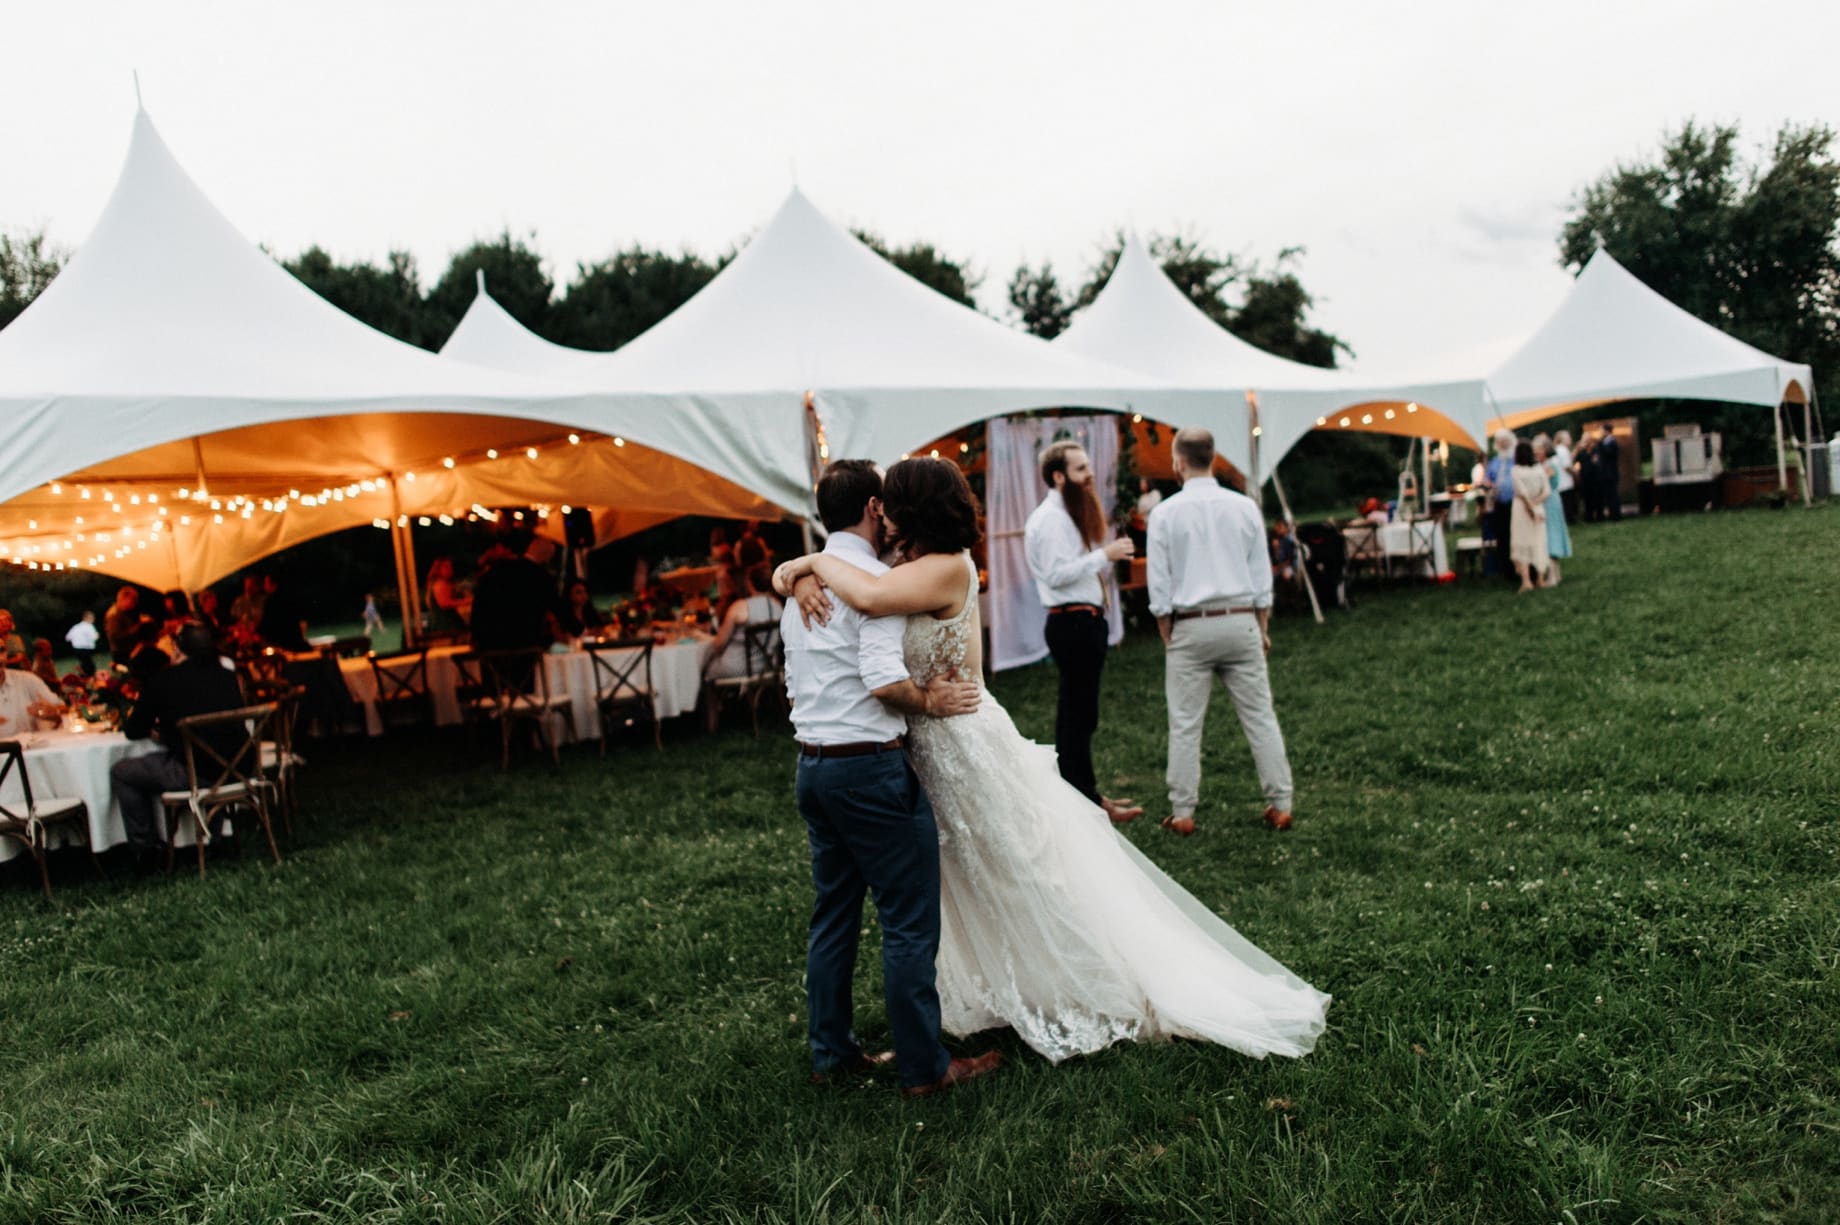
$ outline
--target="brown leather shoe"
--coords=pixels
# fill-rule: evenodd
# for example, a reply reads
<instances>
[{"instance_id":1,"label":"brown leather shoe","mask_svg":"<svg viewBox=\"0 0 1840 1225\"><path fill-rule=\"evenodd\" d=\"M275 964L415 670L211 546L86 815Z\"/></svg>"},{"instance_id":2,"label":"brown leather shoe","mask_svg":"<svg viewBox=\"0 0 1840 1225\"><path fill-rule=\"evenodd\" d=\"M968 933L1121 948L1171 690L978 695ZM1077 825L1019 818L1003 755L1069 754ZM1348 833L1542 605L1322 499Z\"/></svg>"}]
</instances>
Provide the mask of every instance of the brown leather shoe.
<instances>
[{"instance_id":1,"label":"brown leather shoe","mask_svg":"<svg viewBox=\"0 0 1840 1225\"><path fill-rule=\"evenodd\" d=\"M1183 837L1191 836L1197 830L1193 816L1179 816L1171 815L1161 820L1161 826Z\"/></svg>"},{"instance_id":2,"label":"brown leather shoe","mask_svg":"<svg viewBox=\"0 0 1840 1225\"><path fill-rule=\"evenodd\" d=\"M1101 796L1100 805L1111 822L1115 824L1126 824L1144 813L1144 808L1128 798L1116 799Z\"/></svg>"},{"instance_id":3,"label":"brown leather shoe","mask_svg":"<svg viewBox=\"0 0 1840 1225\"><path fill-rule=\"evenodd\" d=\"M931 1096L966 1082L996 1072L1003 1064L1003 1054L993 1050L978 1056L952 1059L945 1074L935 1082L914 1086L903 1086L900 1091L902 1097L910 1099Z\"/></svg>"},{"instance_id":4,"label":"brown leather shoe","mask_svg":"<svg viewBox=\"0 0 1840 1225\"><path fill-rule=\"evenodd\" d=\"M891 1049L872 1055L860 1054L853 1060L826 1071L815 1071L810 1074L811 1084L822 1086L838 1084L851 1077L870 1074L894 1062L895 1054Z\"/></svg>"},{"instance_id":5,"label":"brown leather shoe","mask_svg":"<svg viewBox=\"0 0 1840 1225\"><path fill-rule=\"evenodd\" d=\"M1264 822L1273 830L1280 831L1291 829L1293 822L1293 814L1289 811L1281 811L1268 806L1263 815Z\"/></svg>"}]
</instances>

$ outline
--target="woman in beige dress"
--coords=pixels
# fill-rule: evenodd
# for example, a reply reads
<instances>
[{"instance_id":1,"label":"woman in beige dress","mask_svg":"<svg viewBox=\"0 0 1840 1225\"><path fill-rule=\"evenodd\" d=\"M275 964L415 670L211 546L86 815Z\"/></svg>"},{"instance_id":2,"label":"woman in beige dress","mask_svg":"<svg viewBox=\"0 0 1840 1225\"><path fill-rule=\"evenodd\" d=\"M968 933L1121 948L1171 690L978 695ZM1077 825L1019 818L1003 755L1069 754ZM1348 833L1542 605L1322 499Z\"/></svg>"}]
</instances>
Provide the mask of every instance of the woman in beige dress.
<instances>
[{"instance_id":1,"label":"woman in beige dress","mask_svg":"<svg viewBox=\"0 0 1840 1225\"><path fill-rule=\"evenodd\" d=\"M1520 592L1535 590L1534 578L1544 572L1550 564L1545 517L1545 504L1551 492L1548 474L1536 461L1532 444L1523 440L1516 445L1511 480L1513 499L1510 522L1510 558L1521 580Z\"/></svg>"}]
</instances>

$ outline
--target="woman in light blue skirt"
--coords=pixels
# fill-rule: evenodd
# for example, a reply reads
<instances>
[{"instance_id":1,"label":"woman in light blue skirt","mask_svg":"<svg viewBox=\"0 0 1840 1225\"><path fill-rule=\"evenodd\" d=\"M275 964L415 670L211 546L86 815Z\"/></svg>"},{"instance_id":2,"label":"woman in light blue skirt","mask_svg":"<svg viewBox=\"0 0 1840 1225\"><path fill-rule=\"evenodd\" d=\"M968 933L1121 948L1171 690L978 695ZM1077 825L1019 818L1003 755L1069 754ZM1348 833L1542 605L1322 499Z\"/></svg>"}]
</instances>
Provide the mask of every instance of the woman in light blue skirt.
<instances>
[{"instance_id":1,"label":"woman in light blue skirt","mask_svg":"<svg viewBox=\"0 0 1840 1225\"><path fill-rule=\"evenodd\" d=\"M1545 518L1547 535L1548 552L1551 560L1543 581L1546 586L1558 586L1561 580L1560 559L1572 557L1571 542L1561 499L1558 494L1559 476L1552 442L1549 436L1541 434L1534 441L1537 461L1547 474L1553 494L1547 501L1548 512Z\"/></svg>"}]
</instances>

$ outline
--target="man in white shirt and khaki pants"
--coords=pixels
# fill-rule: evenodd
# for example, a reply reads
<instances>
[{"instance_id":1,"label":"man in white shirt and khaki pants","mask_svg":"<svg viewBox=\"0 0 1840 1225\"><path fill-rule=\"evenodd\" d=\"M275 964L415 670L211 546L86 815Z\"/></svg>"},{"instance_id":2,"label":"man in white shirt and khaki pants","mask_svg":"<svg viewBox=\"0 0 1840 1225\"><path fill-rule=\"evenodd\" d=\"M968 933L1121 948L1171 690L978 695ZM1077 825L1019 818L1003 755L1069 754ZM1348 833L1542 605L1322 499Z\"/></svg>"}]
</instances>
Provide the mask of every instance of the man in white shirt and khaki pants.
<instances>
[{"instance_id":1,"label":"man in white shirt and khaki pants","mask_svg":"<svg viewBox=\"0 0 1840 1225\"><path fill-rule=\"evenodd\" d=\"M1204 429L1186 428L1174 435L1174 466L1184 488L1152 510L1147 523L1147 574L1150 605L1167 649L1165 686L1169 721L1168 780L1171 814L1162 825L1183 836L1192 834L1199 795L1201 741L1213 680L1218 675L1230 694L1250 746L1267 805L1263 819L1273 830L1289 829L1292 823L1292 778L1272 701L1267 669L1272 580L1263 516L1251 498L1220 485L1212 475L1215 453L1213 436Z\"/></svg>"},{"instance_id":2,"label":"man in white shirt and khaki pants","mask_svg":"<svg viewBox=\"0 0 1840 1225\"><path fill-rule=\"evenodd\" d=\"M1047 617L1044 636L1060 677L1054 740L1061 777L1118 823L1128 822L1143 812L1132 800L1107 798L1098 792L1090 747L1099 721L1100 680L1108 645L1106 574L1114 562L1132 557L1135 545L1128 537L1108 541L1102 510L1093 489L1093 472L1088 454L1075 442L1063 440L1046 447L1037 462L1048 494L1028 518L1024 531L1025 556Z\"/></svg>"}]
</instances>

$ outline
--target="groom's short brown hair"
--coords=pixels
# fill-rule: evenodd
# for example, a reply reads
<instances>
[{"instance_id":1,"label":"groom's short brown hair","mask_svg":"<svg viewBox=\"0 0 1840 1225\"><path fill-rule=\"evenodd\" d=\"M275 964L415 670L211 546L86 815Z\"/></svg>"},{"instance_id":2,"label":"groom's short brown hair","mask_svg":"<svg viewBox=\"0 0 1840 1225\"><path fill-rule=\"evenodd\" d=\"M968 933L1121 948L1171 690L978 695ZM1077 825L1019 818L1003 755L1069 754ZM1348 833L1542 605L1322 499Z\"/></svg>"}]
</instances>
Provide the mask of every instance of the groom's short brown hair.
<instances>
[{"instance_id":1,"label":"groom's short brown hair","mask_svg":"<svg viewBox=\"0 0 1840 1225\"><path fill-rule=\"evenodd\" d=\"M833 461L825 469L816 488L816 501L820 520L828 532L844 531L860 523L871 499L881 496L883 478L872 461L859 459Z\"/></svg>"}]
</instances>

